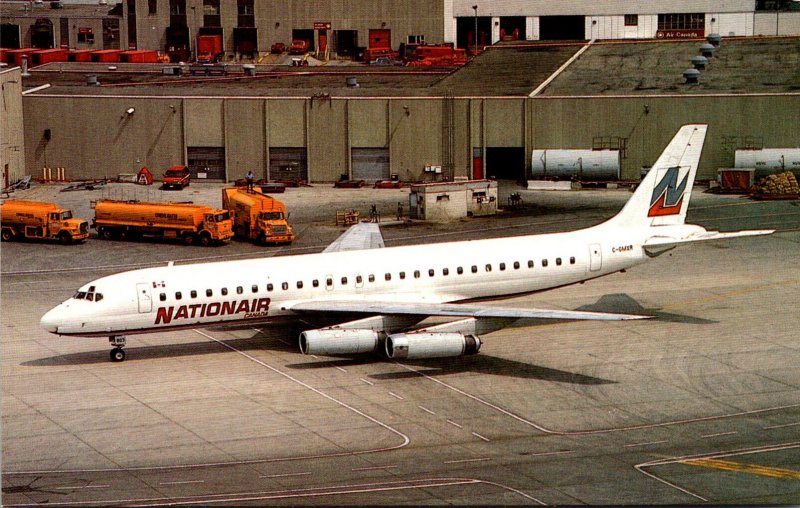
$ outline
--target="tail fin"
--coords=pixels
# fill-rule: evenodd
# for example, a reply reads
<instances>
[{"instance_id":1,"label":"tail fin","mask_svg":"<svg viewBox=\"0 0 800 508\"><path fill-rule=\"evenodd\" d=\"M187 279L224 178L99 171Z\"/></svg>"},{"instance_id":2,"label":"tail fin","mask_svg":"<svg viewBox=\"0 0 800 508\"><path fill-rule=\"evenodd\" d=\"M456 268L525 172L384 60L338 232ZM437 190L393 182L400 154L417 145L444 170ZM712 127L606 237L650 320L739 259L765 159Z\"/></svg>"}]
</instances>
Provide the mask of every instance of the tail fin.
<instances>
[{"instance_id":1,"label":"tail fin","mask_svg":"<svg viewBox=\"0 0 800 508\"><path fill-rule=\"evenodd\" d=\"M624 207L611 221L617 226L630 227L672 225L684 224L694 182L708 125L700 124L682 126L648 173Z\"/></svg>"}]
</instances>

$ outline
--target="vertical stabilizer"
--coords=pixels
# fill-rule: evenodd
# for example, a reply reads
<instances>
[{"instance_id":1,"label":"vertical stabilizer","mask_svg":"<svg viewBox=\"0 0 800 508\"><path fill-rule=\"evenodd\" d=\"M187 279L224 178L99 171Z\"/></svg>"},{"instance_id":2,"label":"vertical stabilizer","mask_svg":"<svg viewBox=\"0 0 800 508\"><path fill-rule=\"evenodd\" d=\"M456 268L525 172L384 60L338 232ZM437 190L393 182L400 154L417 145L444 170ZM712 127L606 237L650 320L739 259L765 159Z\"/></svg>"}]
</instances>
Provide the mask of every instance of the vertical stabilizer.
<instances>
[{"instance_id":1,"label":"vertical stabilizer","mask_svg":"<svg viewBox=\"0 0 800 508\"><path fill-rule=\"evenodd\" d=\"M708 125L701 124L683 125L658 159L619 214L610 220L614 225L628 227L675 225L684 224L694 182Z\"/></svg>"}]
</instances>

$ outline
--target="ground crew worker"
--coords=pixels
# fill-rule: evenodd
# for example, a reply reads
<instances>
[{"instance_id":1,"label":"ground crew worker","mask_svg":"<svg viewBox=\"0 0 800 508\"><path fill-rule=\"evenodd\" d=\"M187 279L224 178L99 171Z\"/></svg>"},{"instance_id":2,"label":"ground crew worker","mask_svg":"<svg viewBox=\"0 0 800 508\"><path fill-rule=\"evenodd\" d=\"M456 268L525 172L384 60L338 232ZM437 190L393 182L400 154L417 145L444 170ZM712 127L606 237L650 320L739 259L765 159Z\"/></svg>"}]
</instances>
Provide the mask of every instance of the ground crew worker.
<instances>
[{"instance_id":1,"label":"ground crew worker","mask_svg":"<svg viewBox=\"0 0 800 508\"><path fill-rule=\"evenodd\" d=\"M255 176L251 170L248 170L247 175L246 173L247 190L251 192L253 191L254 181L254 176Z\"/></svg>"}]
</instances>

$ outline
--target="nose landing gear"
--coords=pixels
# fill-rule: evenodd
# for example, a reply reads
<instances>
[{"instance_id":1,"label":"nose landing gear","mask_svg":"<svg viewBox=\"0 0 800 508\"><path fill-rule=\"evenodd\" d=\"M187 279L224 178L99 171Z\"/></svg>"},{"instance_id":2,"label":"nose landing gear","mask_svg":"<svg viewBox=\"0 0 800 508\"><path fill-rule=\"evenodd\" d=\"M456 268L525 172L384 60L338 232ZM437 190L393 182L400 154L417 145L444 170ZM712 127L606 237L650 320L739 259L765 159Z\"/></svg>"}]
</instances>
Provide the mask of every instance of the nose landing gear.
<instances>
[{"instance_id":1,"label":"nose landing gear","mask_svg":"<svg viewBox=\"0 0 800 508\"><path fill-rule=\"evenodd\" d=\"M110 352L110 358L112 362L120 362L125 360L126 355L123 349L125 345L125 337L120 335L109 336L109 341L112 346L114 346Z\"/></svg>"}]
</instances>

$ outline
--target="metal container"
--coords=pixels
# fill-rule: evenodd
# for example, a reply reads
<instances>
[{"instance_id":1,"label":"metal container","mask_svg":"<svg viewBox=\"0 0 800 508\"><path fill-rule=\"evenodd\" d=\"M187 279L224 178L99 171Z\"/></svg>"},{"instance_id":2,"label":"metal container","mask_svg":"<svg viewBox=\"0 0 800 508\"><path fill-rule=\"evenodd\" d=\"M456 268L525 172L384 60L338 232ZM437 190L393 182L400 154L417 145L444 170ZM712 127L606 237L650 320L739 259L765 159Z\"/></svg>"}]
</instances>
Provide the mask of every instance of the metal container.
<instances>
[{"instance_id":1,"label":"metal container","mask_svg":"<svg viewBox=\"0 0 800 508\"><path fill-rule=\"evenodd\" d=\"M620 179L620 150L557 149L532 150L532 179L554 178L561 179L577 179L586 181L615 180Z\"/></svg>"},{"instance_id":2,"label":"metal container","mask_svg":"<svg viewBox=\"0 0 800 508\"><path fill-rule=\"evenodd\" d=\"M796 174L800 174L800 148L769 148L771 149L749 150L740 149L735 151L735 159L734 166L737 168L752 168L756 170L756 177L759 178L774 173L786 171L792 171Z\"/></svg>"}]
</instances>

